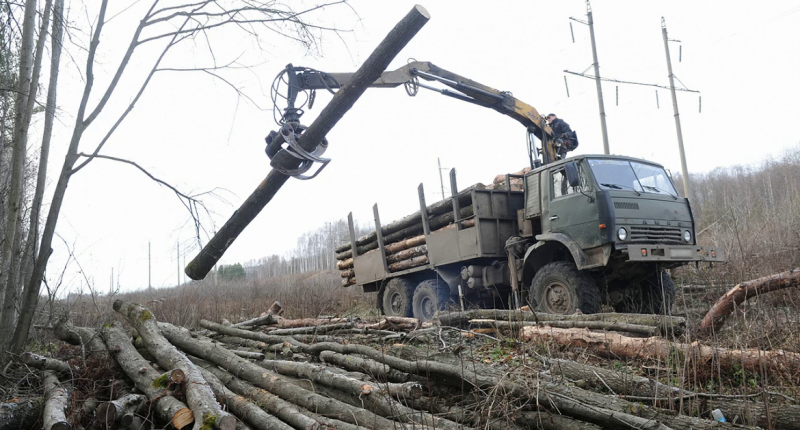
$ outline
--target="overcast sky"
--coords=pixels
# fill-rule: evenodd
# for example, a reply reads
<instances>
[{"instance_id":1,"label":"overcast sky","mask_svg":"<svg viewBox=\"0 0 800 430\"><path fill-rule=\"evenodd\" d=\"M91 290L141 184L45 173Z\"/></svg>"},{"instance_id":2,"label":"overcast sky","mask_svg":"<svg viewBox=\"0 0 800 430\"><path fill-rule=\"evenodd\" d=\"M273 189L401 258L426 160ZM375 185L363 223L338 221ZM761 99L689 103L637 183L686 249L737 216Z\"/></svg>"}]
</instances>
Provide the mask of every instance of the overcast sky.
<instances>
[{"instance_id":1,"label":"overcast sky","mask_svg":"<svg viewBox=\"0 0 800 430\"><path fill-rule=\"evenodd\" d=\"M596 1L592 4L601 76L622 80L668 85L660 18L665 16L670 38L682 41L670 44L675 75L689 88L702 91L702 113L697 94L678 93L689 172L707 172L719 167L760 162L800 143L800 79L800 0L762 1L671 1ZM255 103L240 98L227 84L201 73L159 72L133 111L102 151L106 154L131 159L188 194L216 190L206 201L218 229L270 170L262 138L275 127L267 90L274 77L288 62L330 72L354 72L396 22L415 4L408 1L351 0L349 7L328 7L313 22L351 31L323 38L318 55L272 33L260 34L260 45L231 30L214 34L211 42L218 65L231 61L255 67L224 72L226 79L247 93ZM331 163L319 177L310 181L291 180L228 250L222 263L242 262L289 251L302 233L353 212L356 219L370 221L372 204L378 203L385 223L417 209L416 185L424 182L429 202L440 198L437 156L445 167L456 167L460 188L477 182L490 183L496 174L516 171L527 165L524 129L513 120L492 111L421 90L415 99L398 89L369 89L329 135ZM569 16L585 19L584 1L435 1L424 3L432 18L389 67L400 67L410 58L427 61L492 87L511 92L543 113L555 112L580 134L580 153L603 153L594 80L568 75L569 94L567 98L563 70L584 71L592 64L588 27L573 21L575 43L570 34ZM175 286L185 254L188 262L198 251L188 214L173 194L129 166L98 159L72 179L58 228L59 234L74 248L83 271L107 292L112 268L124 292L148 286L148 241L152 244L152 286ZM660 162L674 172L681 172L669 90L658 89L659 110L654 88L620 84L618 105L615 82L603 83L611 152ZM83 85L79 71L83 66L86 35L75 29L70 58L63 59L59 103L61 116L55 131L50 178L56 177L69 139ZM109 81L146 6L130 1L113 1L108 16L122 12L107 25L96 72L99 88ZM146 48L136 55L106 110L84 139L83 151L89 152L131 99L157 52ZM185 43L165 58L167 67L211 66L204 40ZM87 29L96 5L88 4L88 11L73 6L69 17L76 27ZM56 242L47 275L54 278L67 253L61 241ZM331 97L320 92L315 107L302 118L309 125ZM69 288L79 285L79 267L71 265L65 278ZM178 242L181 247L181 265L176 260Z\"/></svg>"}]
</instances>

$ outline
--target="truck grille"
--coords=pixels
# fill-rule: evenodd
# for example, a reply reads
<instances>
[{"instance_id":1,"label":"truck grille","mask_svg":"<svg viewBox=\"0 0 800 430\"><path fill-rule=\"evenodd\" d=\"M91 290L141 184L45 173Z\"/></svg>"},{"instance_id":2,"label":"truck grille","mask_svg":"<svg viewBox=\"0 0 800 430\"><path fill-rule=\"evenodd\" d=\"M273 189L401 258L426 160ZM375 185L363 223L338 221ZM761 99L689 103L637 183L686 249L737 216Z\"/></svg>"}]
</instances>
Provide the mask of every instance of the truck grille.
<instances>
[{"instance_id":1,"label":"truck grille","mask_svg":"<svg viewBox=\"0 0 800 430\"><path fill-rule=\"evenodd\" d=\"M681 230L675 227L655 226L648 226L630 226L630 232L631 236L630 241L636 243L660 243L683 244Z\"/></svg>"}]
</instances>

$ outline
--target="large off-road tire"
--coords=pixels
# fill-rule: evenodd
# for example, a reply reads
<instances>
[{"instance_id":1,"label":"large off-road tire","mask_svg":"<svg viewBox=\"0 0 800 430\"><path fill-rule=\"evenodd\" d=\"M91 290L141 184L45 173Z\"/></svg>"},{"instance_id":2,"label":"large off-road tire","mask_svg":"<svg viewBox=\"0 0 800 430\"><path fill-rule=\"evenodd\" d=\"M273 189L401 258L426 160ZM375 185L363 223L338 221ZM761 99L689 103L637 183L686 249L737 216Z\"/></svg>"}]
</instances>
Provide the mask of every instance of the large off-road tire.
<instances>
[{"instance_id":1,"label":"large off-road tire","mask_svg":"<svg viewBox=\"0 0 800 430\"><path fill-rule=\"evenodd\" d=\"M585 315L600 312L601 298L600 291L594 280L586 273L579 270L573 262L554 262L546 265L537 272L533 280L532 286L529 292L529 302L540 312L558 314L573 314L578 309Z\"/></svg>"},{"instance_id":2,"label":"large off-road tire","mask_svg":"<svg viewBox=\"0 0 800 430\"><path fill-rule=\"evenodd\" d=\"M431 321L435 315L436 311L440 311L445 309L450 300L450 288L442 279L431 279L423 281L417 286L413 296L413 316L422 322Z\"/></svg>"},{"instance_id":3,"label":"large off-road tire","mask_svg":"<svg viewBox=\"0 0 800 430\"><path fill-rule=\"evenodd\" d=\"M659 269L644 279L630 286L624 299L619 303L614 306L617 312L630 313L657 314L669 314L675 298L675 290L674 283L669 274L664 270Z\"/></svg>"},{"instance_id":4,"label":"large off-road tire","mask_svg":"<svg viewBox=\"0 0 800 430\"><path fill-rule=\"evenodd\" d=\"M401 278L394 278L389 281L384 289L381 302L382 306L381 309L384 315L391 316L412 317L412 300L416 284L409 279Z\"/></svg>"}]
</instances>

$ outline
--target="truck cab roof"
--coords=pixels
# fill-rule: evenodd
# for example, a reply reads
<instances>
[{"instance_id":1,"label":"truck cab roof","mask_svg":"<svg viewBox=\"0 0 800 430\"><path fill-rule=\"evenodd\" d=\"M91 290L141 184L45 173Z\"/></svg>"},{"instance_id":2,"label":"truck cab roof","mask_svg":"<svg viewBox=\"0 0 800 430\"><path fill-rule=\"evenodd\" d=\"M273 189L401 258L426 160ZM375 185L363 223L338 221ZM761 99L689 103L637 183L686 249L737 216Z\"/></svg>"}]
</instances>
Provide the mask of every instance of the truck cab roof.
<instances>
[{"instance_id":1,"label":"truck cab roof","mask_svg":"<svg viewBox=\"0 0 800 430\"><path fill-rule=\"evenodd\" d=\"M529 174L542 171L565 164L566 162L573 161L578 161L586 158L605 159L625 160L628 161L642 162L663 168L663 165L645 159L627 156L617 155L595 154L583 154L574 156L548 164L544 165L531 171Z\"/></svg>"}]
</instances>

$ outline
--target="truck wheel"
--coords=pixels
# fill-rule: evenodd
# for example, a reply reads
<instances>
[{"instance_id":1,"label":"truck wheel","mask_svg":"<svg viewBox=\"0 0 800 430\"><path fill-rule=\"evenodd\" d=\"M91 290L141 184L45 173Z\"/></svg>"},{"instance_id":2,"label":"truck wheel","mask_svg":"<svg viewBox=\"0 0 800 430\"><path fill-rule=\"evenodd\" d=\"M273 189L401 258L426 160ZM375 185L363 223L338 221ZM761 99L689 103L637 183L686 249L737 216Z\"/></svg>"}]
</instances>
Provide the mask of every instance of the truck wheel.
<instances>
[{"instance_id":1,"label":"truck wheel","mask_svg":"<svg viewBox=\"0 0 800 430\"><path fill-rule=\"evenodd\" d=\"M675 290L674 283L668 273L664 270L660 270L655 272L636 284L631 286L629 296L615 306L616 312L633 313L656 314L665 314L670 311L674 301L675 295ZM661 278L659 283L659 273Z\"/></svg>"},{"instance_id":2,"label":"truck wheel","mask_svg":"<svg viewBox=\"0 0 800 430\"><path fill-rule=\"evenodd\" d=\"M417 287L413 296L413 316L422 322L431 321L437 311L444 310L449 300L450 292L449 286L443 281L439 279L423 280Z\"/></svg>"},{"instance_id":3,"label":"truck wheel","mask_svg":"<svg viewBox=\"0 0 800 430\"><path fill-rule=\"evenodd\" d=\"M389 316L412 317L412 299L414 292L415 284L410 280L402 278L394 278L388 282L383 292L382 303L382 310L385 315Z\"/></svg>"},{"instance_id":4,"label":"truck wheel","mask_svg":"<svg viewBox=\"0 0 800 430\"><path fill-rule=\"evenodd\" d=\"M599 289L594 281L588 274L577 269L576 265L571 262L553 262L542 267L535 275L529 294L529 301L540 312L556 314L571 314L578 310L585 314L596 313L600 311L601 298Z\"/></svg>"}]
</instances>

